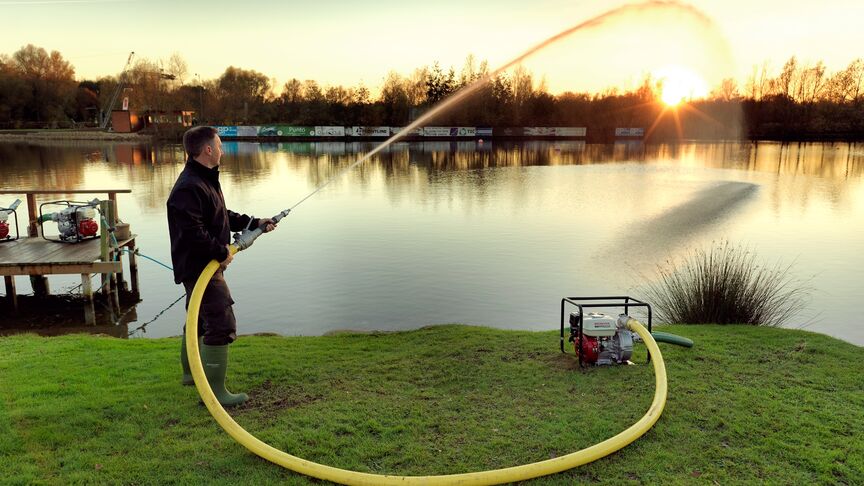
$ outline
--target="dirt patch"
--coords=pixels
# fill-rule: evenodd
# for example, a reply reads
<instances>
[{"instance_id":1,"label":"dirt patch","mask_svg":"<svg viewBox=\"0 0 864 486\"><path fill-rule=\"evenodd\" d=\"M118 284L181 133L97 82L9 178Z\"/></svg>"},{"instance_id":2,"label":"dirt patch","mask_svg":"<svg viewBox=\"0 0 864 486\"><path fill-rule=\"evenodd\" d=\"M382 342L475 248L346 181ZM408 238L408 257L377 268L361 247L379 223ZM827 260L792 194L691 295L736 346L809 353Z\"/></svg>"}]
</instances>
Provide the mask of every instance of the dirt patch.
<instances>
[{"instance_id":1,"label":"dirt patch","mask_svg":"<svg viewBox=\"0 0 864 486\"><path fill-rule=\"evenodd\" d=\"M544 361L549 364L551 368L560 370L571 371L577 371L580 369L577 356L571 354L555 353L557 354L544 356Z\"/></svg>"},{"instance_id":2,"label":"dirt patch","mask_svg":"<svg viewBox=\"0 0 864 486\"><path fill-rule=\"evenodd\" d=\"M256 411L274 420L282 410L308 405L323 399L323 396L306 392L297 386L283 385L266 380L259 386L252 389L248 392L250 399L236 410L240 412Z\"/></svg>"}]
</instances>

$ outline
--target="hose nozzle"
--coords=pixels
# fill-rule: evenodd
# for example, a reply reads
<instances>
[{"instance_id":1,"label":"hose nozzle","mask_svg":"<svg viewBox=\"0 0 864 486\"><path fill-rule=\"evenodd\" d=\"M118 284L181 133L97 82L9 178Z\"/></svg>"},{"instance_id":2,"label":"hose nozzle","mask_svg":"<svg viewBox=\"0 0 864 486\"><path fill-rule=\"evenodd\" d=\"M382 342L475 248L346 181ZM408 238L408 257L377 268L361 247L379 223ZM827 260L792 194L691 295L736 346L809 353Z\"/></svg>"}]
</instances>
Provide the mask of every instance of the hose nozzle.
<instances>
[{"instance_id":1,"label":"hose nozzle","mask_svg":"<svg viewBox=\"0 0 864 486\"><path fill-rule=\"evenodd\" d=\"M233 244L237 249L238 252L249 248L259 236L263 235L263 231L260 227L252 230L246 230L234 234L234 240ZM286 209L270 219L277 223L290 213L290 209Z\"/></svg>"}]
</instances>

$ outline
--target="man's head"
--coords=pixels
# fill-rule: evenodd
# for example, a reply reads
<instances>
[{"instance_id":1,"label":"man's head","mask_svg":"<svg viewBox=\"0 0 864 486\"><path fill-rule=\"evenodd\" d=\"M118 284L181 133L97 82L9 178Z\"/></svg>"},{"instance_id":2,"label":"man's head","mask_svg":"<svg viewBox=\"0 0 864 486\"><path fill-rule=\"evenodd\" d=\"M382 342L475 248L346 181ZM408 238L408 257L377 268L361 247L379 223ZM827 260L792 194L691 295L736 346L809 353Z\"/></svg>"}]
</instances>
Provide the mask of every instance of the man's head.
<instances>
[{"instance_id":1,"label":"man's head","mask_svg":"<svg viewBox=\"0 0 864 486\"><path fill-rule=\"evenodd\" d=\"M184 148L188 156L209 168L218 167L223 153L221 140L216 131L213 127L205 126L196 126L184 132L183 141Z\"/></svg>"}]
</instances>

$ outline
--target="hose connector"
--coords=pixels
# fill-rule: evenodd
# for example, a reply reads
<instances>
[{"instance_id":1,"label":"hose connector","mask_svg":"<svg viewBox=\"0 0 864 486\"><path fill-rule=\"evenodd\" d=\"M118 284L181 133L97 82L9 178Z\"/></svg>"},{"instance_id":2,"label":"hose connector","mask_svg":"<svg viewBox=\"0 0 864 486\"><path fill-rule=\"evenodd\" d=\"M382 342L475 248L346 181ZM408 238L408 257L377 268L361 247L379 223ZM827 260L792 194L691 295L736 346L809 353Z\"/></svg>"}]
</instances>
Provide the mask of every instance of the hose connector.
<instances>
[{"instance_id":1,"label":"hose connector","mask_svg":"<svg viewBox=\"0 0 864 486\"><path fill-rule=\"evenodd\" d=\"M234 240L233 245L237 247L237 252L242 251L250 247L254 242L264 231L259 228L252 230L246 230L234 234Z\"/></svg>"},{"instance_id":2,"label":"hose connector","mask_svg":"<svg viewBox=\"0 0 864 486\"><path fill-rule=\"evenodd\" d=\"M238 252L249 248L259 236L263 235L263 231L260 227L252 230L245 230L234 234L234 240L233 245L236 247ZM270 219L277 223L290 213L290 209L286 209Z\"/></svg>"}]
</instances>

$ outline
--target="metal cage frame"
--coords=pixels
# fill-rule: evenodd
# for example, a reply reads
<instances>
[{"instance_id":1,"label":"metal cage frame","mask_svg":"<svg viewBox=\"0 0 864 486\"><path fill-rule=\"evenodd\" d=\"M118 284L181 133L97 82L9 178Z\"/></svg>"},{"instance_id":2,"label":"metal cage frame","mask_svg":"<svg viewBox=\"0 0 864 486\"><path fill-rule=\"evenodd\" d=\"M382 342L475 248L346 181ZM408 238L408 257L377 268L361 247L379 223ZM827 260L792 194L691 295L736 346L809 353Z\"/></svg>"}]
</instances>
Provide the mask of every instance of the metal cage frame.
<instances>
[{"instance_id":1,"label":"metal cage frame","mask_svg":"<svg viewBox=\"0 0 864 486\"><path fill-rule=\"evenodd\" d=\"M589 308L624 308L624 314L629 315L629 307L640 307L647 308L648 316L648 322L647 322L649 334L652 329L652 307L647 303L629 296L605 296L583 297L576 297L564 297L561 301L560 330L560 349L562 353L568 354L565 350L565 338L564 334L566 305L570 304L578 308L579 311L577 320L578 330L578 352L573 353L578 356L579 364L580 369L585 367L581 351L582 350L583 324L584 309ZM575 342L575 334L577 332L571 324L569 342ZM649 353L646 363L650 361L651 358Z\"/></svg>"}]
</instances>

